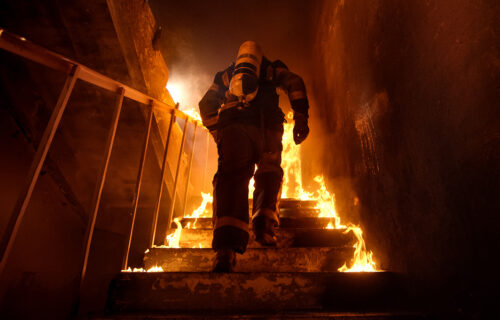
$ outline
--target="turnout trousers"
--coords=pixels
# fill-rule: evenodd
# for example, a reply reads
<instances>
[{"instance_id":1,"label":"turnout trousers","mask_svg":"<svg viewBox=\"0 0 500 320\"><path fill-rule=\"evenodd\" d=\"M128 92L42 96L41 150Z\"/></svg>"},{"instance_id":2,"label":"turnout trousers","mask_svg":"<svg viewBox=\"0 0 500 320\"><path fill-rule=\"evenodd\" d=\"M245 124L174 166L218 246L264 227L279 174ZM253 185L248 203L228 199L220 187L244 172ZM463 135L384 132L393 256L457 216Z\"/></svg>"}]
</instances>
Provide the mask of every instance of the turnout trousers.
<instances>
[{"instance_id":1,"label":"turnout trousers","mask_svg":"<svg viewBox=\"0 0 500 320\"><path fill-rule=\"evenodd\" d=\"M254 218L262 216L274 220L278 223L278 202L280 197L283 172L281 165L281 161L283 126L272 129L261 128L260 126L235 122L218 129L217 136L218 160L218 169L213 180L214 193L213 210L213 218L214 232L212 246L214 250L223 249L232 249L240 253L244 253L249 239L249 202L248 197L250 180L254 175L255 185L252 213Z\"/></svg>"}]
</instances>

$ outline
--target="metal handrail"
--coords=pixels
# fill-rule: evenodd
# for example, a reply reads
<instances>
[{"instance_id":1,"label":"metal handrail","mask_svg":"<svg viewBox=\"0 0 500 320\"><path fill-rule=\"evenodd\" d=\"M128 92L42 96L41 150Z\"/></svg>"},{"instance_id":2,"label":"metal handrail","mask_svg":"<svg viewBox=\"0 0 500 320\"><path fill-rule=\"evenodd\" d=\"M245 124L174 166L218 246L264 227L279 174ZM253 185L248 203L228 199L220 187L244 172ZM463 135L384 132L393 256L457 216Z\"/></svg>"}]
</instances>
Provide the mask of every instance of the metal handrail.
<instances>
[{"instance_id":1,"label":"metal handrail","mask_svg":"<svg viewBox=\"0 0 500 320\"><path fill-rule=\"evenodd\" d=\"M176 175L172 193L172 202L167 220L171 222L176 192L178 174L180 167L180 160L183 150L187 124L190 122L194 124L194 135L188 170L191 171L192 157L196 135L196 127L202 126L200 121L169 105L137 90L101 74L87 67L65 57L34 44L24 38L8 32L0 27L0 48L68 75L38 147L24 186L11 216L4 235L0 244L0 280L2 280L5 267L43 165L74 87L77 80L81 80L117 94L113 118L108 134L104 158L98 182L94 194L92 208L87 227L84 246L85 250L82 266L79 291L80 291L85 278L91 243L110 158L115 138L124 97L149 106L147 129L139 166L135 195L133 205L133 214L128 241L122 267L127 268L132 237L140 193L145 160L150 136L153 113L153 109L167 110L171 116L163 157L158 199L155 209L151 234L154 242L162 189L167 163L167 155L173 125L177 117L185 119L182 141L180 146L179 157L175 171ZM186 185L184 203L187 196L188 188Z\"/></svg>"},{"instance_id":2,"label":"metal handrail","mask_svg":"<svg viewBox=\"0 0 500 320\"><path fill-rule=\"evenodd\" d=\"M200 121L175 108L175 106L167 104L122 83L112 79L77 62L39 46L27 40L23 37L11 33L0 27L0 48L55 70L68 74L76 67L79 66L79 72L78 79L85 81L103 89L113 92L117 92L120 87L124 89L124 97L146 105L153 101L155 108L165 109L166 111L175 110L176 117L185 117L190 122L196 123L198 126L202 125Z\"/></svg>"}]
</instances>

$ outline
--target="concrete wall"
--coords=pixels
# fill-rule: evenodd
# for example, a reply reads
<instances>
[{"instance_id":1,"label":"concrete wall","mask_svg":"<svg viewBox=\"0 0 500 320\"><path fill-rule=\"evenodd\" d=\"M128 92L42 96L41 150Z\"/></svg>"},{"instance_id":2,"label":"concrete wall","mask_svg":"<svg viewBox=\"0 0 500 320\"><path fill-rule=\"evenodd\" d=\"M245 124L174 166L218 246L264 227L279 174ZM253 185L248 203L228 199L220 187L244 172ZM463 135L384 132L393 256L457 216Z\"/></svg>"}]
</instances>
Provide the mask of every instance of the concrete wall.
<instances>
[{"instance_id":1,"label":"concrete wall","mask_svg":"<svg viewBox=\"0 0 500 320\"><path fill-rule=\"evenodd\" d=\"M484 293L496 271L494 261L499 245L498 237L500 121L499 101L499 23L500 4L496 1L459 0L447 1L393 1L389 0L349 1L319 2L315 14L312 54L313 58L312 95L315 110L313 116L314 130L312 139L316 139L323 153L321 161L336 195L341 214L364 225L368 246L374 250L378 264L384 269L408 272L452 290L458 295L473 296Z\"/></svg>"}]
</instances>

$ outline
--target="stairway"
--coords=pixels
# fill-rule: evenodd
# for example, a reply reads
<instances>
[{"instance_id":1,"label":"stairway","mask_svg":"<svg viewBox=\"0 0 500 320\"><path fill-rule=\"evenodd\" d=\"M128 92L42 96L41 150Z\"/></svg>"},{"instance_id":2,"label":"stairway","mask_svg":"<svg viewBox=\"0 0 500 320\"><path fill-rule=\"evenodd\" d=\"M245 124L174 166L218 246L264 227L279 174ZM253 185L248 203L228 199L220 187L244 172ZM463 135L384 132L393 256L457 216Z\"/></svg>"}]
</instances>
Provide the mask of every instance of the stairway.
<instances>
[{"instance_id":1,"label":"stairway","mask_svg":"<svg viewBox=\"0 0 500 320\"><path fill-rule=\"evenodd\" d=\"M161 266L164 272L122 272L111 283L107 306L110 319L164 319L200 317L210 319L319 319L323 318L338 319L415 319L417 315L393 311L400 306L401 291L399 275L388 272L360 273L341 273L336 270L352 257L355 240L353 234L334 229L325 229L329 222L329 218L316 218L315 202L285 199L280 202L281 223L277 235L279 240L277 248L264 248L255 242L252 235L245 255L239 255L235 272L219 274L210 272L214 253L210 248L212 233L211 218L200 218L196 223L197 229L183 229L179 248L154 247L149 249L144 258L145 268ZM184 227L193 220L184 219L181 223Z\"/></svg>"}]
</instances>

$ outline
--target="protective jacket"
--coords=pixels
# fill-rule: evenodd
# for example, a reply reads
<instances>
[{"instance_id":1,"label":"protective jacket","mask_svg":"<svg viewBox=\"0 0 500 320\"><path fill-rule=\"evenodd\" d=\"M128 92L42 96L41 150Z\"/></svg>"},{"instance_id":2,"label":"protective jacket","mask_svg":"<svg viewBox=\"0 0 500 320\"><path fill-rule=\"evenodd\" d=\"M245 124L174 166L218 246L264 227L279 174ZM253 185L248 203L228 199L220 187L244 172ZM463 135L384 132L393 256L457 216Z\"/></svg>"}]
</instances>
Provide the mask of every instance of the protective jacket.
<instances>
[{"instance_id":1,"label":"protective jacket","mask_svg":"<svg viewBox=\"0 0 500 320\"><path fill-rule=\"evenodd\" d=\"M276 91L279 87L287 93L293 110L297 113L304 115L308 118L308 108L309 108L305 86L303 80L297 75L289 71L285 64L279 60L272 62L263 56L261 67L259 89L256 97L246 106L238 105L228 90L235 67L234 63L223 71L217 73L211 86L200 102L199 106L203 124L212 132L229 124L235 122L251 124L263 126L270 129L279 127L284 121L284 115L279 106L279 97Z\"/></svg>"}]
</instances>

